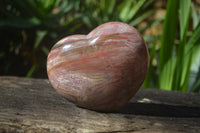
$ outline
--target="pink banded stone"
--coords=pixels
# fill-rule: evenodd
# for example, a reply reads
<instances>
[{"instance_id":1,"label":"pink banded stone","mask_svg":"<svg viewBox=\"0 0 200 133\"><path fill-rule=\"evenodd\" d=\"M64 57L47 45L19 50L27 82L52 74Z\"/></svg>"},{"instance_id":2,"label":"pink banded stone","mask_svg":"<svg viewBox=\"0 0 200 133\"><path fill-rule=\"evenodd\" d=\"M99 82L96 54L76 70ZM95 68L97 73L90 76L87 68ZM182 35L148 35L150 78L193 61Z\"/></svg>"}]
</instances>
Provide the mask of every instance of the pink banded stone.
<instances>
[{"instance_id":1,"label":"pink banded stone","mask_svg":"<svg viewBox=\"0 0 200 133\"><path fill-rule=\"evenodd\" d=\"M127 103L130 98L133 97L144 81L148 68L149 57L146 45L142 37L136 29L127 24L119 22L108 22L97 27L87 35L74 35L64 38L54 45L48 56L47 63L47 70L49 79L52 85L59 94L71 102L77 105L88 109L100 111L112 111L120 108Z\"/></svg>"}]
</instances>

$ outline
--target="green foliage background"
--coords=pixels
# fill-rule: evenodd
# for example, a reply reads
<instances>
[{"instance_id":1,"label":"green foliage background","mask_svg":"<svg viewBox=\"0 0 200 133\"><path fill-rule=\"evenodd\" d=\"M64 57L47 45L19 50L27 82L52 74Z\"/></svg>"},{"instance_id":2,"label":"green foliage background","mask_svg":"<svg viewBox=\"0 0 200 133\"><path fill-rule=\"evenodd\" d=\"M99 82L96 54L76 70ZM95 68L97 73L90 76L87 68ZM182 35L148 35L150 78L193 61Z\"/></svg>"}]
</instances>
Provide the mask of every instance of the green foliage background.
<instances>
[{"instance_id":1,"label":"green foliage background","mask_svg":"<svg viewBox=\"0 0 200 133\"><path fill-rule=\"evenodd\" d=\"M28 0L24 1L20 0L0 0L0 36L1 40L0 55L0 75L8 75L23 76L41 78L47 78L46 71L46 58L51 48L57 41L66 36L73 34L86 34L94 28L103 23L111 21L119 21L124 22L136 27L142 34L153 26L163 23L163 30L161 35L152 35L144 36L145 41L147 42L150 53L150 63L149 72L143 86L145 88L153 87L168 90L174 90L200 92L200 41L199 6L189 0L171 0L165 1L166 5L163 9L166 9L166 15L152 20L151 17L159 8L155 8L155 0ZM138 25L144 21L148 21L148 25L142 27ZM156 61L158 64L152 63Z\"/></svg>"}]
</instances>

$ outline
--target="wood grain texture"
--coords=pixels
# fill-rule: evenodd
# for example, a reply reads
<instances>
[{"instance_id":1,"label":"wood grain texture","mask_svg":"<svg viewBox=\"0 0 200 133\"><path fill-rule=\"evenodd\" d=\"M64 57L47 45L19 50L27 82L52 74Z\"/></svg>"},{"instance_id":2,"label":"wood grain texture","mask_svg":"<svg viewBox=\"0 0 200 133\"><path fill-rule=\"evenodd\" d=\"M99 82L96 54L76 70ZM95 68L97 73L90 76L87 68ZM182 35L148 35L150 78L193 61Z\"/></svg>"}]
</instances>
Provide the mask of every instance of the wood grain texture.
<instances>
[{"instance_id":1,"label":"wood grain texture","mask_svg":"<svg viewBox=\"0 0 200 133\"><path fill-rule=\"evenodd\" d=\"M13 77L0 77L0 133L22 133L26 132L33 133L43 133L47 132L60 133L126 133L132 132L135 133L164 133L196 133L200 132L200 94L190 93L171 92L152 89L140 89L139 91L124 108L117 112L107 113L91 111L86 109L80 108L70 103L61 97L51 86L48 80L44 79L37 79Z\"/></svg>"}]
</instances>

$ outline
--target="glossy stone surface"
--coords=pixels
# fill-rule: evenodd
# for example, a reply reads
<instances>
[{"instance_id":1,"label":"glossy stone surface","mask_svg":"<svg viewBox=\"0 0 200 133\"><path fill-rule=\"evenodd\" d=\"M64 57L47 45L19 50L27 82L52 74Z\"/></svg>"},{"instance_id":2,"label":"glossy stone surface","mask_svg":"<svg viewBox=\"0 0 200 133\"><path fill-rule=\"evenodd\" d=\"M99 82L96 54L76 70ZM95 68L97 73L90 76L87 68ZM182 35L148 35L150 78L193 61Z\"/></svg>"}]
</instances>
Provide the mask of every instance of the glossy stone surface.
<instances>
[{"instance_id":1,"label":"glossy stone surface","mask_svg":"<svg viewBox=\"0 0 200 133\"><path fill-rule=\"evenodd\" d=\"M110 22L99 26L87 35L74 35L64 38L55 44L48 56L47 63L47 69L49 80L57 92L62 96L68 100L79 106L89 109L101 111L112 111L121 108L135 94L142 84L147 73L149 57L146 45L142 37L136 29L127 24L119 22Z\"/></svg>"}]
</instances>

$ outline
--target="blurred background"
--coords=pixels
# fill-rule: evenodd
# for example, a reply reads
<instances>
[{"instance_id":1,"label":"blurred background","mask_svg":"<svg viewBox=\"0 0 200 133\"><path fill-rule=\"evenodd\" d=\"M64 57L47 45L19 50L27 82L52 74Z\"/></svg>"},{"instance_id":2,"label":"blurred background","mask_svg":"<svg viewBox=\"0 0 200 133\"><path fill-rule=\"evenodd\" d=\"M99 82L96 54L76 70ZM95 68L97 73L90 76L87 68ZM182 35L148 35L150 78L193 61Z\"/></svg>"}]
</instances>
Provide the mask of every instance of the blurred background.
<instances>
[{"instance_id":1,"label":"blurred background","mask_svg":"<svg viewBox=\"0 0 200 133\"><path fill-rule=\"evenodd\" d=\"M66 36L74 34L86 34L94 28L101 24L111 21L118 21L127 23L137 28L144 38L147 44L150 54L150 60L149 71L142 88L156 88L168 90L176 90L184 92L200 92L200 7L200 0L24 0L0 0L0 75L4 76L7 75L28 77L41 78L47 78L46 69L46 62L47 56L51 48L57 41Z\"/></svg>"}]
</instances>

